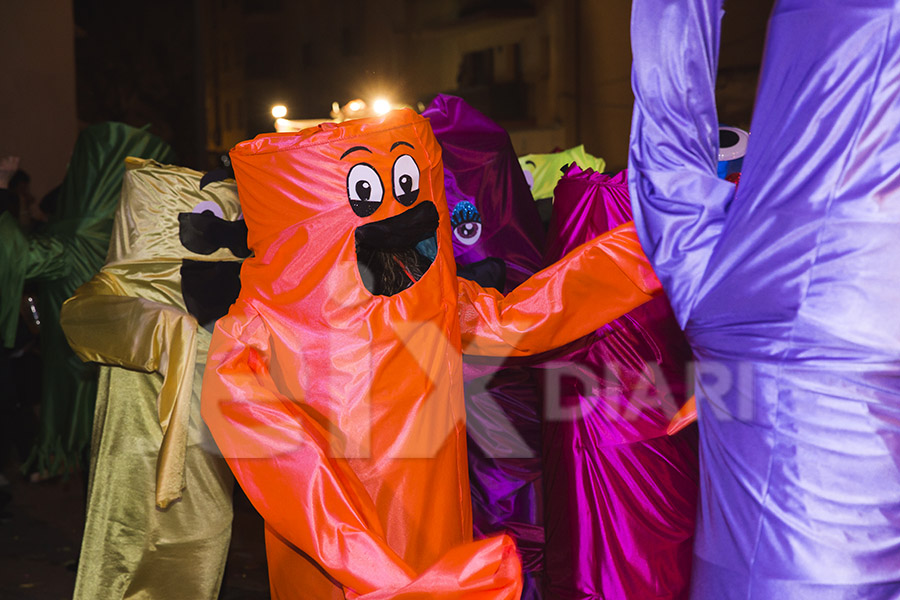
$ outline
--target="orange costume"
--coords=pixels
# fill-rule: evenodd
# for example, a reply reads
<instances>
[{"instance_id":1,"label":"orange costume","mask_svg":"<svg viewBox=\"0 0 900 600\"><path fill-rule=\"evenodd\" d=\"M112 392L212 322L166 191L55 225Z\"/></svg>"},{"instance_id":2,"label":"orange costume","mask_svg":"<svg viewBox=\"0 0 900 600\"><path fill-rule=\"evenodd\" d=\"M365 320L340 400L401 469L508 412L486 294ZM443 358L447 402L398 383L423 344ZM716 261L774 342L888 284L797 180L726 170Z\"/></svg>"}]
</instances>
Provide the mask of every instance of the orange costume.
<instances>
[{"instance_id":1,"label":"orange costume","mask_svg":"<svg viewBox=\"0 0 900 600\"><path fill-rule=\"evenodd\" d=\"M215 328L202 390L203 416L242 487L265 520L272 598L416 598L517 599L521 589L521 567L513 544L507 535L473 542L467 466L461 353L520 355L544 351L580 337L648 300L660 288L629 224L579 248L552 267L533 276L506 297L456 276L440 151L427 120L406 109L377 118L325 124L293 134L265 134L238 145L230 152L254 256L243 262L241 296Z\"/></svg>"}]
</instances>

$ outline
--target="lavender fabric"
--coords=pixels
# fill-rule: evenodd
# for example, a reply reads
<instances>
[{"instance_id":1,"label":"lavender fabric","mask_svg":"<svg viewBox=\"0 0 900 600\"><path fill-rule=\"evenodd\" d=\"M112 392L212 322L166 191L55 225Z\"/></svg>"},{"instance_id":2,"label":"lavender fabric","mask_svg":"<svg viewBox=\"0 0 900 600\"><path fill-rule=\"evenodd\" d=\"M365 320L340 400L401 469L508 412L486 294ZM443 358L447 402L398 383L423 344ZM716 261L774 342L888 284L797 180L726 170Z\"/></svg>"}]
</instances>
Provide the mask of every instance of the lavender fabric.
<instances>
[{"instance_id":1,"label":"lavender fabric","mask_svg":"<svg viewBox=\"0 0 900 600\"><path fill-rule=\"evenodd\" d=\"M698 478L695 428L690 428L671 438L665 433L669 420L686 399L685 375L691 352L665 298L658 298L600 329L565 354L544 366L545 416L543 444L546 509L546 574L548 597L569 600L594 599L685 598L688 591ZM557 185L545 259L549 265L577 245L632 219L626 172L611 176L580 168L572 165Z\"/></svg>"},{"instance_id":2,"label":"lavender fabric","mask_svg":"<svg viewBox=\"0 0 900 600\"><path fill-rule=\"evenodd\" d=\"M779 0L772 13L749 142L738 191L716 177L717 126L714 90L722 2L718 0L634 0L632 21L634 112L629 164L637 230L695 352L702 475L692 590L693 598L874 600L900 597L900 257L900 4L897 0Z\"/></svg>"},{"instance_id":3,"label":"lavender fabric","mask_svg":"<svg viewBox=\"0 0 900 600\"><path fill-rule=\"evenodd\" d=\"M535 374L528 366L531 361L509 361L465 356L464 361L469 470L475 533L478 538L502 531L514 536L525 573L522 599L541 598L544 537L541 491L541 429L540 396ZM440 94L424 111L441 146L447 202L450 210L456 263L463 266L489 257L503 259L507 265L506 292L540 269L545 236L538 211L506 131L459 98Z\"/></svg>"}]
</instances>

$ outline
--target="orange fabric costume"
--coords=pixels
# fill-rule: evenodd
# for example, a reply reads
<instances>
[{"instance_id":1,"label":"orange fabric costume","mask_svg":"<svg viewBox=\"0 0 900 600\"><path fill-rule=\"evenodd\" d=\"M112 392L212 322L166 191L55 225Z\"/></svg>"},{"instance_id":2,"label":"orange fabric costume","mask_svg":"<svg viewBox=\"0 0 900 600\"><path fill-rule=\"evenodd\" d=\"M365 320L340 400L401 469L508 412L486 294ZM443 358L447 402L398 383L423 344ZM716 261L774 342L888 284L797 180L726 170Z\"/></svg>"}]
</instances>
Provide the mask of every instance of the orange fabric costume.
<instances>
[{"instance_id":1,"label":"orange fabric costume","mask_svg":"<svg viewBox=\"0 0 900 600\"><path fill-rule=\"evenodd\" d=\"M521 589L521 567L512 541L506 536L473 542L467 466L461 352L504 355L540 352L580 337L648 300L660 288L629 225L577 249L560 263L534 276L507 297L456 277L440 152L427 120L406 109L377 118L322 125L294 134L266 134L240 144L230 152L254 256L243 262L241 296L215 328L203 385L203 416L242 487L265 520L272 598L416 598L517 599ZM398 289L382 283L393 265L405 282Z\"/></svg>"}]
</instances>

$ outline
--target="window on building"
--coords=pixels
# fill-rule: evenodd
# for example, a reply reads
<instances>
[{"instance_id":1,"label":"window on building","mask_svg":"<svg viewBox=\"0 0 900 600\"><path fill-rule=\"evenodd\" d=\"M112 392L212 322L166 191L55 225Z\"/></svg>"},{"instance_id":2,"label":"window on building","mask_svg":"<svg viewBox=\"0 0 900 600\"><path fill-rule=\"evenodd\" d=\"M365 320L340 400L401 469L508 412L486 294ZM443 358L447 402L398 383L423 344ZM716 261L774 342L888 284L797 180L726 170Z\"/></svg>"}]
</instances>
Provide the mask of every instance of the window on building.
<instances>
[{"instance_id":1,"label":"window on building","mask_svg":"<svg viewBox=\"0 0 900 600\"><path fill-rule=\"evenodd\" d=\"M486 49L467 53L463 55L457 80L459 87L461 88L490 85L493 81L493 63L494 59L493 52L493 48Z\"/></svg>"},{"instance_id":2,"label":"window on building","mask_svg":"<svg viewBox=\"0 0 900 600\"><path fill-rule=\"evenodd\" d=\"M496 120L510 122L525 122L530 120L528 109L531 90L527 82L522 78L521 49L520 44L509 44L466 53L462 56L457 80L458 88L455 93L466 100L471 105Z\"/></svg>"}]
</instances>

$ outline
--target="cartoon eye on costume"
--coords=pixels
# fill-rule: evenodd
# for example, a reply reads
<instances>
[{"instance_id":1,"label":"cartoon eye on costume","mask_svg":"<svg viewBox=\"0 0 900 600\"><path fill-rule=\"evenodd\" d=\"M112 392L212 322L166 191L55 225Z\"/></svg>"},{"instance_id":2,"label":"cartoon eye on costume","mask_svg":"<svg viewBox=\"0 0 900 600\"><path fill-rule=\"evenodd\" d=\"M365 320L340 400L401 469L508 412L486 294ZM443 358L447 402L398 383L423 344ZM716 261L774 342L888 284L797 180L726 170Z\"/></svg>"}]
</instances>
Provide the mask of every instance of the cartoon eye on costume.
<instances>
[{"instance_id":1,"label":"cartoon eye on costume","mask_svg":"<svg viewBox=\"0 0 900 600\"><path fill-rule=\"evenodd\" d=\"M717 173L720 178L724 179L728 176L741 171L743 159L746 153L749 138L749 134L745 131L735 127L719 126L719 147Z\"/></svg>"},{"instance_id":2,"label":"cartoon eye on costume","mask_svg":"<svg viewBox=\"0 0 900 600\"><path fill-rule=\"evenodd\" d=\"M745 131L735 127L719 126L719 148L718 161L728 161L742 158L746 153L749 138L749 134Z\"/></svg>"},{"instance_id":3,"label":"cartoon eye on costume","mask_svg":"<svg viewBox=\"0 0 900 600\"><path fill-rule=\"evenodd\" d=\"M217 202L209 200L200 202L194 206L191 212L182 212L177 215L179 226L179 236L182 246L196 254L209 255L222 248L228 248L236 257L243 258L249 257L251 253L247 245L247 227L242 218L231 220L226 219L222 206Z\"/></svg>"},{"instance_id":4,"label":"cartoon eye on costume","mask_svg":"<svg viewBox=\"0 0 900 600\"><path fill-rule=\"evenodd\" d=\"M416 162L410 155L404 154L397 158L392 169L393 185L393 193L398 202L406 206L410 206L416 201L419 191L419 182L420 172Z\"/></svg>"},{"instance_id":5,"label":"cartoon eye on costume","mask_svg":"<svg viewBox=\"0 0 900 600\"><path fill-rule=\"evenodd\" d=\"M207 211L211 212L220 219L225 219L224 211L220 205L214 201L210 200L202 201L195 205L191 212L197 214L201 214Z\"/></svg>"},{"instance_id":6,"label":"cartoon eye on costume","mask_svg":"<svg viewBox=\"0 0 900 600\"><path fill-rule=\"evenodd\" d=\"M481 217L477 209L471 202L465 201L461 201L454 208L451 217L451 226L453 234L457 241L464 245L471 245L477 242L480 238L482 231Z\"/></svg>"},{"instance_id":7,"label":"cartoon eye on costume","mask_svg":"<svg viewBox=\"0 0 900 600\"><path fill-rule=\"evenodd\" d=\"M359 217L365 217L374 213L382 203L384 193L382 181L373 167L365 163L360 163L353 166L350 170L347 177L347 185L348 199L352 209Z\"/></svg>"}]
</instances>

